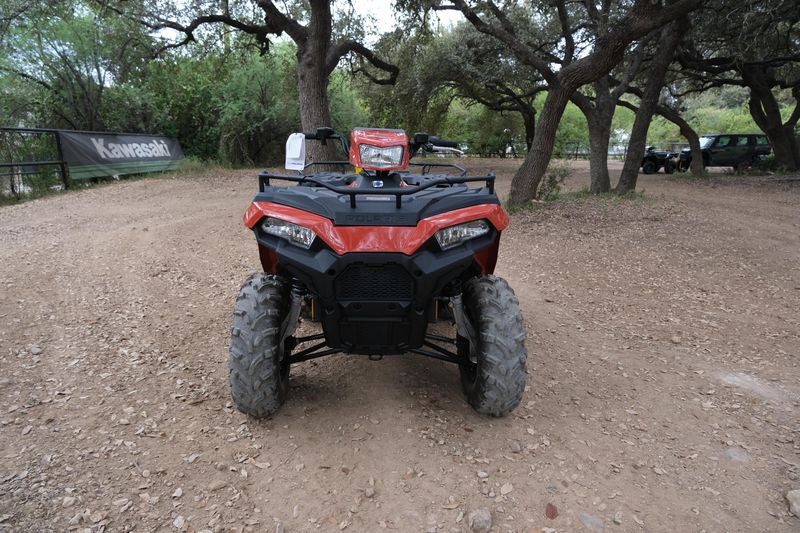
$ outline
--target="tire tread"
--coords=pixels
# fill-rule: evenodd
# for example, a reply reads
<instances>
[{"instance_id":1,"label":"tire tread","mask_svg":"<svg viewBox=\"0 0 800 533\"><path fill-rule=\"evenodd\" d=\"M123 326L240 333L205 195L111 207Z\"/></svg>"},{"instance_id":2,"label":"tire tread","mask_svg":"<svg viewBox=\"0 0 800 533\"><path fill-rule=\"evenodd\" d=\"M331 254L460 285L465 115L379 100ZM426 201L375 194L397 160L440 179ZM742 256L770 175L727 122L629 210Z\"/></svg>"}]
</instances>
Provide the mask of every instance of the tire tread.
<instances>
[{"instance_id":1,"label":"tire tread","mask_svg":"<svg viewBox=\"0 0 800 533\"><path fill-rule=\"evenodd\" d=\"M239 410L253 417L262 418L272 415L285 401L288 377L288 372L283 371L278 360L279 344L278 336L288 303L287 282L282 278L273 274L255 273L242 284L234 309L229 354L229 380L232 399Z\"/></svg>"},{"instance_id":2,"label":"tire tread","mask_svg":"<svg viewBox=\"0 0 800 533\"><path fill-rule=\"evenodd\" d=\"M504 416L517 407L522 399L527 379L527 351L525 345L526 336L518 300L509 284L500 277L490 275L472 278L464 285L464 304L470 310L479 339L477 378L472 383L468 374L462 368L462 381L468 402L478 413L494 416Z\"/></svg>"}]
</instances>

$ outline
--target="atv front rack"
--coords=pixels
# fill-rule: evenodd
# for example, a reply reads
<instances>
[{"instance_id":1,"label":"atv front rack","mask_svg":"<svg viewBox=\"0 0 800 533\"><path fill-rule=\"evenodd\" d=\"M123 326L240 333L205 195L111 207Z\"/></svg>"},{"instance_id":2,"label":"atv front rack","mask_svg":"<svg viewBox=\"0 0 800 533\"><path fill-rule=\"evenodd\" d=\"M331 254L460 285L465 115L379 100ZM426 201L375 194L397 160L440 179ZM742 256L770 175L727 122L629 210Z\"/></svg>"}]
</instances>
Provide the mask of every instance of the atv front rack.
<instances>
[{"instance_id":1,"label":"atv front rack","mask_svg":"<svg viewBox=\"0 0 800 533\"><path fill-rule=\"evenodd\" d=\"M259 192L265 192L270 183L271 179L283 180L298 183L310 183L327 189L336 193L349 196L351 208L356 208L356 197L360 195L368 195L395 196L396 209L402 208L402 196L411 195L430 188L444 185L448 186L476 182L484 182L490 194L494 194L495 175L491 174L484 176L443 176L429 179L419 185L413 185L397 188L380 188L370 189L346 187L332 185L321 179L311 176L292 176L263 172L258 175L259 179Z\"/></svg>"}]
</instances>

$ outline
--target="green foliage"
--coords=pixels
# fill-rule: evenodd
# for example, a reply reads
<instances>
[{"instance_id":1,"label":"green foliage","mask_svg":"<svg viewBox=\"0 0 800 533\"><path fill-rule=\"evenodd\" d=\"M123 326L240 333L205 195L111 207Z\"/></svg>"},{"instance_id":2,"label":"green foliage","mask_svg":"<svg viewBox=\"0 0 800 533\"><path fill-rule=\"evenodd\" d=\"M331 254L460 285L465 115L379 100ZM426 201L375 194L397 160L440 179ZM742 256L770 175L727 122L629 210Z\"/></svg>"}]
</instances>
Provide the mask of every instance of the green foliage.
<instances>
[{"instance_id":1,"label":"green foliage","mask_svg":"<svg viewBox=\"0 0 800 533\"><path fill-rule=\"evenodd\" d=\"M635 202L643 202L647 198L644 191L631 191L621 194L612 191L598 194L592 193L587 186L577 191L571 191L560 195L555 201L557 203L565 203L582 204L590 202L603 205L615 205L626 201Z\"/></svg>"},{"instance_id":2,"label":"green foliage","mask_svg":"<svg viewBox=\"0 0 800 533\"><path fill-rule=\"evenodd\" d=\"M180 166L176 171L182 174L199 174L207 172L210 167L208 160L204 160L196 156L186 156L181 162Z\"/></svg>"},{"instance_id":3,"label":"green foliage","mask_svg":"<svg viewBox=\"0 0 800 533\"><path fill-rule=\"evenodd\" d=\"M268 56L252 55L246 58L238 65L233 66L229 75L220 84L217 96L219 139L221 160L235 164L251 164L277 161L283 156L283 144L290 133L299 129L299 120L296 85L293 78L294 68L292 48L286 47L276 54Z\"/></svg>"},{"instance_id":4,"label":"green foliage","mask_svg":"<svg viewBox=\"0 0 800 533\"><path fill-rule=\"evenodd\" d=\"M356 127L372 126L366 106L360 94L354 85L350 76L343 71L337 70L332 74L328 92L331 111L332 127L339 131L347 132Z\"/></svg>"},{"instance_id":5,"label":"green foliage","mask_svg":"<svg viewBox=\"0 0 800 533\"><path fill-rule=\"evenodd\" d=\"M556 200L560 196L562 184L571 173L569 167L557 161L550 164L537 192L537 199L546 202L551 202Z\"/></svg>"},{"instance_id":6,"label":"green foliage","mask_svg":"<svg viewBox=\"0 0 800 533\"><path fill-rule=\"evenodd\" d=\"M524 139L524 128L518 114L493 112L482 106L476 105L468 105L458 100L453 102L440 129L432 131L443 138L467 144L470 154L485 156L504 156L506 147L510 143Z\"/></svg>"},{"instance_id":7,"label":"green foliage","mask_svg":"<svg viewBox=\"0 0 800 533\"><path fill-rule=\"evenodd\" d=\"M119 17L105 17L95 5L77 0L54 0L50 2L33 3L10 25L0 41L0 74L5 78L14 78L27 84L26 90L15 95L15 99L26 101L28 114L12 113L12 125L30 121L32 115L49 126L96 130L108 128L104 114L116 104L105 99L111 87L119 86L132 72L134 63L141 60L141 54L149 47L149 39L141 25ZM8 81L0 84L8 87Z\"/></svg>"},{"instance_id":8,"label":"green foliage","mask_svg":"<svg viewBox=\"0 0 800 533\"><path fill-rule=\"evenodd\" d=\"M179 138L187 156L239 165L270 164L282 160L285 136L299 129L296 47L286 39L270 44L269 53L252 38L214 24L197 30L195 43L153 57L153 51L164 36L86 0L52 0L44 3L6 0L8 17L0 23L0 118L2 125L161 133ZM535 72L524 66L505 48L465 23L446 29L433 29L413 17L405 21L409 27L379 36L377 54L402 68L396 87L375 85L360 75L352 75L346 68L362 66L356 61L345 61L332 74L329 87L332 127L346 132L357 126L401 127L410 132L424 131L467 144L472 155L503 155L510 144L520 156L525 152L525 126L519 111L489 111L501 83L519 94L540 83ZM747 89L725 87L683 98L684 115L698 133L759 131L749 114ZM543 4L505 3L504 8L527 40L538 41L559 30L557 15ZM576 145L588 147L588 131L583 114L570 102L560 122L555 142L556 155ZM130 3L167 19L203 6L217 8L217 3L154 2L139 0ZM346 16L335 18L334 33L364 40L367 27L348 3L336 6ZM657 116L650 127L647 143L662 146L683 141L676 126ZM612 126L612 144L624 143L633 123L633 113L619 107ZM257 21L262 12L249 1L230 1L231 12L242 20ZM796 104L789 90L775 91L786 119ZM307 5L301 0L288 2L299 20L307 21ZM531 102L534 109L541 109L546 93L539 93ZM558 175L542 186L558 194ZM429 5L428 0L404 0L398 6Z\"/></svg>"},{"instance_id":9,"label":"green foliage","mask_svg":"<svg viewBox=\"0 0 800 533\"><path fill-rule=\"evenodd\" d=\"M206 158L217 157L219 146L217 99L219 93L220 71L224 71L218 60L211 58L204 60L177 56L148 64L142 80L144 90L151 96L154 119L158 125L156 130L179 139L186 154Z\"/></svg>"},{"instance_id":10,"label":"green foliage","mask_svg":"<svg viewBox=\"0 0 800 533\"><path fill-rule=\"evenodd\" d=\"M588 128L584 115L575 105L570 102L567 106L560 122L556 136L555 142L554 153L558 154L569 148L570 144L577 143L584 147L588 146L589 141ZM543 94L542 100L545 98Z\"/></svg>"}]
</instances>

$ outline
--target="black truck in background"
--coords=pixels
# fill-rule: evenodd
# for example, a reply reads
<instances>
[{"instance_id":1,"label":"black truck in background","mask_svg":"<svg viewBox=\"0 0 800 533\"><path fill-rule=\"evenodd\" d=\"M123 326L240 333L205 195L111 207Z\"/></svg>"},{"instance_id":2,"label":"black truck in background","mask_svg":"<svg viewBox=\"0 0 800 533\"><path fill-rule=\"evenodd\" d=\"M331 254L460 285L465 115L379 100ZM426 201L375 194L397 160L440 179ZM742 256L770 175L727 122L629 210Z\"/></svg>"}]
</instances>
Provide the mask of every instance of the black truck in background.
<instances>
[{"instance_id":1,"label":"black truck in background","mask_svg":"<svg viewBox=\"0 0 800 533\"><path fill-rule=\"evenodd\" d=\"M771 153L771 148L767 136L763 134L713 134L700 136L700 146L702 154L704 167L732 167L736 170L756 165L764 157ZM686 171L691 163L692 157L689 149L683 149L679 156L676 168L680 171Z\"/></svg>"}]
</instances>

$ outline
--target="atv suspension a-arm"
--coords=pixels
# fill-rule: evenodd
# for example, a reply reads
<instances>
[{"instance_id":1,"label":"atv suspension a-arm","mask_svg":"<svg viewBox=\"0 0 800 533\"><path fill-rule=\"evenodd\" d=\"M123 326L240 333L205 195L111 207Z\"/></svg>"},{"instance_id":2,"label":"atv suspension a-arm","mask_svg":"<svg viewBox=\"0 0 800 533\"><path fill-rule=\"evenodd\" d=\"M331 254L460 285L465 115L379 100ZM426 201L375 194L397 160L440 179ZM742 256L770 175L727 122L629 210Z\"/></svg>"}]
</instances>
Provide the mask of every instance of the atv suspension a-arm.
<instances>
[{"instance_id":1,"label":"atv suspension a-arm","mask_svg":"<svg viewBox=\"0 0 800 533\"><path fill-rule=\"evenodd\" d=\"M283 360L285 364L294 364L338 353L347 354L340 349L330 348L324 340L324 333L300 337L287 337L285 346L288 353ZM458 339L432 334L426 334L423 348L409 349L407 352L460 365L471 365L472 363L451 350L440 345L443 344L456 345ZM297 346L319 340L323 340L297 352L291 352ZM377 357L382 358L385 354Z\"/></svg>"}]
</instances>

